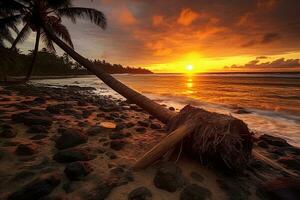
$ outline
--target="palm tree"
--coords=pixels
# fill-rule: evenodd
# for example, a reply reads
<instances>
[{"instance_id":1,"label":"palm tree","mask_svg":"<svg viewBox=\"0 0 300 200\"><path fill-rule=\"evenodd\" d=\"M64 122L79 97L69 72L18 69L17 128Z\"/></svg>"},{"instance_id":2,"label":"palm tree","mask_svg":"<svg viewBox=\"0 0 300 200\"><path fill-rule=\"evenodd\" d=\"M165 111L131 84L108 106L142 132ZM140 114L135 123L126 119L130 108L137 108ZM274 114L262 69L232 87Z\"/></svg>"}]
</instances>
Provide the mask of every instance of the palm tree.
<instances>
[{"instance_id":1,"label":"palm tree","mask_svg":"<svg viewBox=\"0 0 300 200\"><path fill-rule=\"evenodd\" d=\"M65 17L76 23L77 18L89 19L93 23L103 29L106 29L106 19L103 13L97 10L91 8L73 7L72 4L72 0L0 0L0 16L5 16L1 21L6 21L4 24L11 29L15 29L22 22L24 26L13 43L11 49L14 49L17 43L24 41L27 37L30 31L36 32L36 37L35 48L33 54L33 59L27 74L26 79L30 78L38 49L40 39L41 37L48 51L55 52L53 42L61 48L76 61L98 77L113 89L131 101L142 107L162 121L166 122L173 116L172 112L126 86L117 80L100 68L95 66L88 60L74 51L72 40L67 28L62 23L61 17Z\"/></svg>"},{"instance_id":2,"label":"palm tree","mask_svg":"<svg viewBox=\"0 0 300 200\"><path fill-rule=\"evenodd\" d=\"M33 70L39 46L40 40L41 38L49 52L55 52L55 49L51 40L47 34L43 29L41 25L44 23L48 25L54 33L70 46L73 48L73 44L69 33L66 27L61 22L61 17L65 16L72 20L75 24L77 18L90 19L95 24L104 29L106 25L106 20L104 16L101 12L91 8L72 7L71 0L0 0L0 16L2 17L0 20L0 26L6 28L5 31L15 30L18 34L15 40L12 40L11 34L7 34L4 36L10 36L9 38L3 38L12 42L11 50L15 50L17 44L22 42L27 39L27 38L32 31L36 33L35 47L32 56L32 61L26 75L25 81L29 80ZM20 32L18 32L17 26L22 23L24 25Z\"/></svg>"}]
</instances>

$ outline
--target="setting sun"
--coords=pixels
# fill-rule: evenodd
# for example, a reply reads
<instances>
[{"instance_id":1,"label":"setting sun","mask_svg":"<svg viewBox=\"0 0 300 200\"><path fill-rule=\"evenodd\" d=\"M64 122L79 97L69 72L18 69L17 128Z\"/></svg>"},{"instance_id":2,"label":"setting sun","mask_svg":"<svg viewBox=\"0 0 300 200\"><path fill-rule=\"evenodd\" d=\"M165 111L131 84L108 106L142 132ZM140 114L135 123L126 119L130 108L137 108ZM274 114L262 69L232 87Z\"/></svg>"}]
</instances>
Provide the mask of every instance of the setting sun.
<instances>
[{"instance_id":1,"label":"setting sun","mask_svg":"<svg viewBox=\"0 0 300 200\"><path fill-rule=\"evenodd\" d=\"M187 64L186 69L191 72L193 69L194 68L193 65L188 65Z\"/></svg>"}]
</instances>

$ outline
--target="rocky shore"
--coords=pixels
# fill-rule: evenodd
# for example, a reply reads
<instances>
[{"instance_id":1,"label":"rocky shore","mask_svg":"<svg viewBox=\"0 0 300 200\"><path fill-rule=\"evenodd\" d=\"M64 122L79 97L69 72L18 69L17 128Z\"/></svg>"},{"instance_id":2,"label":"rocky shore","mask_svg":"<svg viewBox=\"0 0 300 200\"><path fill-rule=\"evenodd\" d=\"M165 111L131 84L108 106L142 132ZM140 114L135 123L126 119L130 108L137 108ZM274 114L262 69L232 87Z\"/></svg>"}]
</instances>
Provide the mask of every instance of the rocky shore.
<instances>
[{"instance_id":1,"label":"rocky shore","mask_svg":"<svg viewBox=\"0 0 300 200\"><path fill-rule=\"evenodd\" d=\"M281 171L275 170L262 161L253 159L245 171L237 173L233 173L223 169L219 169L200 165L198 161L183 153L175 152L168 162L161 161L142 171L132 171L131 166L148 150L168 134L164 129L164 125L137 106L126 101L108 96L100 96L93 93L94 88L71 86L66 86L59 88L44 86L23 85L19 86L0 87L0 199L17 200L33 200L37 199L50 200L99 200L103 199L120 200L127 199L131 200L170 199L190 200L211 199L295 199L300 196L300 185L298 177L291 177ZM255 149L299 176L300 172L300 149L292 146L282 139L268 135L262 135L255 143Z\"/></svg>"}]
</instances>

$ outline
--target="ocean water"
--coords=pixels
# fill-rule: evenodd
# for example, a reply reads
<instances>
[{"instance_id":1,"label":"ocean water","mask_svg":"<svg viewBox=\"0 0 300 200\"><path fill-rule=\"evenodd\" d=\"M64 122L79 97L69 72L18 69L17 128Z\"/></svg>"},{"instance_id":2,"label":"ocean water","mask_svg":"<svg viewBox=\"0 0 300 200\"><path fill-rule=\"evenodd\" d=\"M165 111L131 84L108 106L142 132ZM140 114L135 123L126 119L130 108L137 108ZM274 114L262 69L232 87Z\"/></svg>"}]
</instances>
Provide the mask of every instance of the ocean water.
<instances>
[{"instance_id":1,"label":"ocean water","mask_svg":"<svg viewBox=\"0 0 300 200\"><path fill-rule=\"evenodd\" d=\"M300 74L292 74L162 74L140 75L113 75L118 79L127 85L160 103L180 109L185 105L189 104L212 111L232 115L245 121L253 132L258 135L265 134L269 134L281 137L288 140L293 145L300 146ZM97 78L92 76L81 78L39 80L32 81L35 83L49 84L54 86L67 85L74 85L95 87L98 94L120 97L118 94L110 89ZM238 108L244 108L252 113L247 114L234 114Z\"/></svg>"}]
</instances>

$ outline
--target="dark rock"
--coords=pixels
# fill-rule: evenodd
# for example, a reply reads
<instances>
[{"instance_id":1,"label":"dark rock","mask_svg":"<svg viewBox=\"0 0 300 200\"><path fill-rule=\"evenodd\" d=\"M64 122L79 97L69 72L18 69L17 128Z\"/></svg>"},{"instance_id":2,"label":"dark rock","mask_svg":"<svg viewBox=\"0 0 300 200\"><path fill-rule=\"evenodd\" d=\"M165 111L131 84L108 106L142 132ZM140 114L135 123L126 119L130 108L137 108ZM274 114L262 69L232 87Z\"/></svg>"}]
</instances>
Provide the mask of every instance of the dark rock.
<instances>
[{"instance_id":1,"label":"dark rock","mask_svg":"<svg viewBox=\"0 0 300 200\"><path fill-rule=\"evenodd\" d=\"M190 174L191 178L192 178L197 181L200 182L202 182L204 179L202 175L196 172L191 172Z\"/></svg>"},{"instance_id":2,"label":"dark rock","mask_svg":"<svg viewBox=\"0 0 300 200\"><path fill-rule=\"evenodd\" d=\"M12 119L14 122L23 123L30 126L34 125L38 125L51 126L52 124L52 120L51 118L47 116L43 116L35 114L34 114L31 112L24 112L26 113L22 113L14 114L12 115Z\"/></svg>"},{"instance_id":3,"label":"dark rock","mask_svg":"<svg viewBox=\"0 0 300 200\"><path fill-rule=\"evenodd\" d=\"M265 134L261 136L260 135L259 139L267 142L267 143L275 146L284 147L290 146L287 142L287 141L281 138L272 136L270 135Z\"/></svg>"},{"instance_id":4,"label":"dark rock","mask_svg":"<svg viewBox=\"0 0 300 200\"><path fill-rule=\"evenodd\" d=\"M44 98L38 97L34 99L34 102L39 104L43 104L47 102L46 101Z\"/></svg>"},{"instance_id":5,"label":"dark rock","mask_svg":"<svg viewBox=\"0 0 300 200\"><path fill-rule=\"evenodd\" d=\"M2 124L0 127L0 137L7 138L12 138L16 136L17 134L17 133L11 126L6 124Z\"/></svg>"},{"instance_id":6,"label":"dark rock","mask_svg":"<svg viewBox=\"0 0 300 200\"><path fill-rule=\"evenodd\" d=\"M122 139L126 137L125 135L120 132L115 132L117 133L111 133L109 136L109 138L113 140L118 139Z\"/></svg>"},{"instance_id":7,"label":"dark rock","mask_svg":"<svg viewBox=\"0 0 300 200\"><path fill-rule=\"evenodd\" d=\"M259 141L257 144L258 146L264 148L268 148L268 143L265 141Z\"/></svg>"},{"instance_id":8,"label":"dark rock","mask_svg":"<svg viewBox=\"0 0 300 200\"><path fill-rule=\"evenodd\" d=\"M156 187L170 192L174 192L180 187L183 185L183 178L181 173L181 169L174 164L170 162L166 163L164 163L158 170L156 174L154 179L154 183Z\"/></svg>"},{"instance_id":9,"label":"dark rock","mask_svg":"<svg viewBox=\"0 0 300 200\"><path fill-rule=\"evenodd\" d=\"M93 170L91 166L86 162L78 161L76 162L70 163L66 165L66 167L64 171L67 176L70 180L78 180L84 177L90 173Z\"/></svg>"},{"instance_id":10,"label":"dark rock","mask_svg":"<svg viewBox=\"0 0 300 200\"><path fill-rule=\"evenodd\" d=\"M267 199L286 200L294 200L299 199L300 195L300 181L299 179L287 178L277 178L277 179L269 181L268 181L262 185L258 188L257 192L262 198L263 199Z\"/></svg>"},{"instance_id":11,"label":"dark rock","mask_svg":"<svg viewBox=\"0 0 300 200\"><path fill-rule=\"evenodd\" d=\"M92 160L96 158L96 156L91 154L88 150L81 148L70 148L72 149L68 149L62 150L58 152L54 155L53 159L58 162L65 163L79 161L85 161Z\"/></svg>"},{"instance_id":12,"label":"dark rock","mask_svg":"<svg viewBox=\"0 0 300 200\"><path fill-rule=\"evenodd\" d=\"M22 155L23 156L36 154L38 152L37 147L38 149L37 145L36 145L32 143L27 143L29 144L19 144L16 150L16 154L18 155Z\"/></svg>"},{"instance_id":13,"label":"dark rock","mask_svg":"<svg viewBox=\"0 0 300 200\"><path fill-rule=\"evenodd\" d=\"M60 104L50 105L45 109L51 113L55 114L59 114L63 109L69 109L73 107L72 104L67 104L64 103Z\"/></svg>"},{"instance_id":14,"label":"dark rock","mask_svg":"<svg viewBox=\"0 0 300 200\"><path fill-rule=\"evenodd\" d=\"M32 127L31 125L27 132L29 133L40 134L48 133L48 130L49 128L45 126L41 125L33 125Z\"/></svg>"},{"instance_id":15,"label":"dark rock","mask_svg":"<svg viewBox=\"0 0 300 200\"><path fill-rule=\"evenodd\" d=\"M110 151L107 151L105 154L106 156L112 160L117 158L116 154Z\"/></svg>"},{"instance_id":16,"label":"dark rock","mask_svg":"<svg viewBox=\"0 0 300 200\"><path fill-rule=\"evenodd\" d=\"M125 167L127 166L115 166L117 167L112 167L110 171L110 179L114 184L118 186L126 184L129 182L134 180L134 178L131 170L127 168Z\"/></svg>"},{"instance_id":17,"label":"dark rock","mask_svg":"<svg viewBox=\"0 0 300 200\"><path fill-rule=\"evenodd\" d=\"M48 137L47 135L36 135L30 138L32 140L40 140L44 139Z\"/></svg>"},{"instance_id":18,"label":"dark rock","mask_svg":"<svg viewBox=\"0 0 300 200\"><path fill-rule=\"evenodd\" d=\"M118 151L120 150L125 146L126 142L126 141L121 139L117 139L110 142L110 148L111 148Z\"/></svg>"},{"instance_id":19,"label":"dark rock","mask_svg":"<svg viewBox=\"0 0 300 200\"><path fill-rule=\"evenodd\" d=\"M129 128L133 127L135 124L131 122L127 122L129 123L126 123L126 127Z\"/></svg>"},{"instance_id":20,"label":"dark rock","mask_svg":"<svg viewBox=\"0 0 300 200\"><path fill-rule=\"evenodd\" d=\"M107 198L111 191L115 186L115 185L109 183L103 182L96 187L98 188L95 188L87 192L86 196L83 198L86 200L105 200Z\"/></svg>"},{"instance_id":21,"label":"dark rock","mask_svg":"<svg viewBox=\"0 0 300 200\"><path fill-rule=\"evenodd\" d=\"M295 158L290 156L285 156L287 157L282 157L277 161L280 163L285 165L290 169L298 171L300 171L300 160L299 160Z\"/></svg>"},{"instance_id":22,"label":"dark rock","mask_svg":"<svg viewBox=\"0 0 300 200\"><path fill-rule=\"evenodd\" d=\"M136 132L141 133L145 133L146 132L146 128L142 127L138 127L134 130L136 130Z\"/></svg>"},{"instance_id":23,"label":"dark rock","mask_svg":"<svg viewBox=\"0 0 300 200\"><path fill-rule=\"evenodd\" d=\"M287 147L284 149L292 154L296 155L300 155L300 148L295 147L292 146L288 147Z\"/></svg>"},{"instance_id":24,"label":"dark rock","mask_svg":"<svg viewBox=\"0 0 300 200\"><path fill-rule=\"evenodd\" d=\"M40 177L36 179L29 183L19 190L11 194L8 198L8 200L37 200L49 194L59 185L61 181L61 177L57 174L55 173L51 173L53 174L47 174Z\"/></svg>"},{"instance_id":25,"label":"dark rock","mask_svg":"<svg viewBox=\"0 0 300 200\"><path fill-rule=\"evenodd\" d=\"M161 129L162 128L160 124L158 123L152 123L150 126L150 128L155 129Z\"/></svg>"},{"instance_id":26,"label":"dark rock","mask_svg":"<svg viewBox=\"0 0 300 200\"><path fill-rule=\"evenodd\" d=\"M56 143L55 147L59 149L64 149L76 146L80 144L86 143L88 139L88 137L84 134L79 131L80 130L74 129L66 129L65 131L61 133L61 136L54 142Z\"/></svg>"},{"instance_id":27,"label":"dark rock","mask_svg":"<svg viewBox=\"0 0 300 200\"><path fill-rule=\"evenodd\" d=\"M183 190L180 195L180 200L206 200L211 199L211 192L207 189L196 184L189 184L191 185L187 185Z\"/></svg>"},{"instance_id":28,"label":"dark rock","mask_svg":"<svg viewBox=\"0 0 300 200\"><path fill-rule=\"evenodd\" d=\"M95 127L92 127L87 130L87 134L92 136L96 136L95 135L103 133L104 129L102 127L98 126L93 126Z\"/></svg>"},{"instance_id":29,"label":"dark rock","mask_svg":"<svg viewBox=\"0 0 300 200\"><path fill-rule=\"evenodd\" d=\"M144 127L149 127L150 122L145 120L146 121L138 121L138 124Z\"/></svg>"},{"instance_id":30,"label":"dark rock","mask_svg":"<svg viewBox=\"0 0 300 200\"><path fill-rule=\"evenodd\" d=\"M119 130L118 131L122 130L127 126L121 123L118 123L116 126L115 130Z\"/></svg>"},{"instance_id":31,"label":"dark rock","mask_svg":"<svg viewBox=\"0 0 300 200\"><path fill-rule=\"evenodd\" d=\"M173 107L169 107L169 110L174 111L175 111L175 108Z\"/></svg>"},{"instance_id":32,"label":"dark rock","mask_svg":"<svg viewBox=\"0 0 300 200\"><path fill-rule=\"evenodd\" d=\"M137 188L130 192L128 196L128 200L151 200L152 198L152 194L150 190L148 188L144 187L140 187L138 188Z\"/></svg>"},{"instance_id":33,"label":"dark rock","mask_svg":"<svg viewBox=\"0 0 300 200\"><path fill-rule=\"evenodd\" d=\"M20 172L19 172L16 174L12 180L15 181L20 181L26 179L30 177L32 177L36 174L34 172L25 170Z\"/></svg>"},{"instance_id":34,"label":"dark rock","mask_svg":"<svg viewBox=\"0 0 300 200\"><path fill-rule=\"evenodd\" d=\"M284 150L280 148L273 148L269 150L270 152L279 156L285 156L286 155L285 150Z\"/></svg>"}]
</instances>

